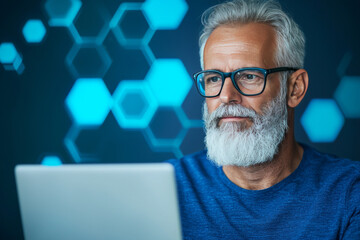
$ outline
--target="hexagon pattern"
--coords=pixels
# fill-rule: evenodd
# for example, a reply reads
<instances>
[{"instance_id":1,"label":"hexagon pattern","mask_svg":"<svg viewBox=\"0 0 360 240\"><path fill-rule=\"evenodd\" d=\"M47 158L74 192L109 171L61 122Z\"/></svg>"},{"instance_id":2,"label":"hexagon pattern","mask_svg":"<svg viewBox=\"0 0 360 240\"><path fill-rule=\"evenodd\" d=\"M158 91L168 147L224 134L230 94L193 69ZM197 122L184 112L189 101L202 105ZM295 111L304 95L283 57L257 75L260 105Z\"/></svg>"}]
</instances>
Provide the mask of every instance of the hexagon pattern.
<instances>
[{"instance_id":1,"label":"hexagon pattern","mask_svg":"<svg viewBox=\"0 0 360 240\"><path fill-rule=\"evenodd\" d=\"M158 101L160 106L181 106L192 85L192 82L188 73L186 69L181 60L177 59L157 59L153 64L150 69L146 77L146 79L149 83Z\"/></svg>"},{"instance_id":2,"label":"hexagon pattern","mask_svg":"<svg viewBox=\"0 0 360 240\"><path fill-rule=\"evenodd\" d=\"M45 10L49 17L48 25L54 27L58 27L62 26L64 27L68 27L72 24L74 19L79 11L81 7L82 3L80 0L47 0L45 3Z\"/></svg>"},{"instance_id":3,"label":"hexagon pattern","mask_svg":"<svg viewBox=\"0 0 360 240\"><path fill-rule=\"evenodd\" d=\"M77 80L72 88L69 93L65 101L68 108L74 120L78 125L87 126L98 126L102 124L107 116L111 108L112 104L112 99L110 94L107 88L102 79L96 78L83 78Z\"/></svg>"},{"instance_id":4,"label":"hexagon pattern","mask_svg":"<svg viewBox=\"0 0 360 240\"><path fill-rule=\"evenodd\" d=\"M67 96L65 103L72 117L75 124L70 131L76 136L79 130L85 127L101 126L111 109L121 128L142 129L149 144L155 150L166 149L180 156L182 149L194 146L181 146L184 137L192 138L188 130L194 127L196 135L202 125L202 120L189 120L181 106L192 85L192 81L183 63L178 59L156 59L148 45L156 30L172 30L178 28L188 10L188 5L185 0L146 0L142 3L122 2L108 25L106 17L101 11L87 4L79 16L82 5L81 0L45 0L44 8L49 17L48 25L52 27L63 26L68 28L75 42L66 59L70 71L77 80ZM336 139L344 124L344 116L348 118L360 118L360 108L358 104L360 100L360 76L343 76L334 94L335 101L331 99L312 99L301 118L301 123L311 142L332 142ZM119 43L126 48L142 50L151 67L144 80L121 80L112 98L102 78L108 70L112 62L111 58L102 44L109 31L109 26L113 31L114 35ZM0 62L6 70L14 70L21 74L24 69L23 60L21 55L12 43L0 43ZM46 35L47 30L42 21L38 19L30 19L25 24L22 30L23 36L28 43L41 43ZM62 164L60 158L54 155L47 155L42 160L43 165L53 166ZM172 125L170 130L164 131L161 126ZM68 141L73 142L76 138L69 134ZM338 67L340 72L345 73L345 68Z\"/></svg>"},{"instance_id":5,"label":"hexagon pattern","mask_svg":"<svg viewBox=\"0 0 360 240\"><path fill-rule=\"evenodd\" d=\"M114 102L113 109L112 109L115 117L121 127L126 128L137 128L139 129L146 128L151 120L157 108L157 101L146 81L122 80L118 86L113 95Z\"/></svg>"},{"instance_id":6,"label":"hexagon pattern","mask_svg":"<svg viewBox=\"0 0 360 240\"><path fill-rule=\"evenodd\" d=\"M333 99L312 99L310 103L307 107L301 118L301 123L309 138L313 142L333 142L337 137L344 124L344 118L341 112L336 103Z\"/></svg>"},{"instance_id":7,"label":"hexagon pattern","mask_svg":"<svg viewBox=\"0 0 360 240\"><path fill-rule=\"evenodd\" d=\"M22 31L25 39L28 43L40 43L43 39L46 33L46 29L44 25L41 20L35 19L30 19L32 20L28 20L24 26Z\"/></svg>"},{"instance_id":8,"label":"hexagon pattern","mask_svg":"<svg viewBox=\"0 0 360 240\"><path fill-rule=\"evenodd\" d=\"M57 156L51 155L47 155L49 156L45 156L42 161L41 164L45 166L57 166L62 165L62 163L61 159Z\"/></svg>"},{"instance_id":9,"label":"hexagon pattern","mask_svg":"<svg viewBox=\"0 0 360 240\"><path fill-rule=\"evenodd\" d=\"M143 9L145 13L152 28L156 30L165 29L169 29L169 30L178 28L184 17L188 9L188 6L185 0L146 0L143 5Z\"/></svg>"},{"instance_id":10,"label":"hexagon pattern","mask_svg":"<svg viewBox=\"0 0 360 240\"><path fill-rule=\"evenodd\" d=\"M344 76L341 80L339 85L336 90L334 96L336 100L341 108L344 114L347 118L360 118L360 105L359 107L360 99L360 76Z\"/></svg>"}]
</instances>

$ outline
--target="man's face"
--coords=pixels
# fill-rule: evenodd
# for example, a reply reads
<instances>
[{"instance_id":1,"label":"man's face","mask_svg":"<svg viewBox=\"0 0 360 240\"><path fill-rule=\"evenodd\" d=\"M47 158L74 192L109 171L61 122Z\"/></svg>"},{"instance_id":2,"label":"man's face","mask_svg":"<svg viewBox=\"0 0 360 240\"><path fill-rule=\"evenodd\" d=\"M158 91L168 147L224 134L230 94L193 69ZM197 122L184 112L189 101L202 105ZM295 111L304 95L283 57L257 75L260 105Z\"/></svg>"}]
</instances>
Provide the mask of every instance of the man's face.
<instances>
[{"instance_id":1,"label":"man's face","mask_svg":"<svg viewBox=\"0 0 360 240\"><path fill-rule=\"evenodd\" d=\"M270 161L278 151L278 146L284 138L287 127L287 111L285 86L281 89L280 77L277 72L268 76L266 87L262 94L255 96L242 96L233 85L230 79L226 79L219 97L205 99L204 116L206 131L206 136L205 140L208 151L208 158L219 166L233 165L246 167ZM205 70L214 69L226 72L230 72L240 68L249 67L272 68L277 67L274 62L275 57L276 41L274 30L268 25L252 23L252 24L217 27L210 36L204 50L204 64Z\"/></svg>"},{"instance_id":2,"label":"man's face","mask_svg":"<svg viewBox=\"0 0 360 240\"><path fill-rule=\"evenodd\" d=\"M208 39L204 49L204 70L214 69L226 72L230 72L240 68L249 67L257 67L266 69L277 67L275 64L276 34L273 28L269 25L257 23L251 23L243 25L241 24L220 26L213 31ZM280 78L279 73L268 74L266 87L263 93L257 96L243 96L236 90L229 77L225 82L222 90L220 96L206 99L209 115L222 104L239 104L245 107L254 110L258 115L262 113L261 109L268 103L277 96L280 90ZM251 118L232 117L220 118L219 125L225 122L230 122L234 121L239 122L246 128L251 127L252 123Z\"/></svg>"}]
</instances>

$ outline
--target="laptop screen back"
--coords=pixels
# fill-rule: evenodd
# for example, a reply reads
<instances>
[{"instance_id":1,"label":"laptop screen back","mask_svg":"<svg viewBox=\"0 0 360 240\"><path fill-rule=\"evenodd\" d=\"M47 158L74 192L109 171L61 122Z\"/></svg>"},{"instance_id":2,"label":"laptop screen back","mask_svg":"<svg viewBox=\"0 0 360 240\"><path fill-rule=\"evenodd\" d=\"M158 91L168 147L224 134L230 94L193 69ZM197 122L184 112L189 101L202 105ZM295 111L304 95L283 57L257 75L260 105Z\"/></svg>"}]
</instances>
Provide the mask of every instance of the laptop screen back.
<instances>
[{"instance_id":1,"label":"laptop screen back","mask_svg":"<svg viewBox=\"0 0 360 240\"><path fill-rule=\"evenodd\" d=\"M181 228L173 167L166 163L157 163L153 164L123 164L103 165L99 164L85 165L65 165L54 167L50 167L38 165L21 165L16 167L15 172L23 227L26 240L88 239L130 239L181 239Z\"/></svg>"}]
</instances>

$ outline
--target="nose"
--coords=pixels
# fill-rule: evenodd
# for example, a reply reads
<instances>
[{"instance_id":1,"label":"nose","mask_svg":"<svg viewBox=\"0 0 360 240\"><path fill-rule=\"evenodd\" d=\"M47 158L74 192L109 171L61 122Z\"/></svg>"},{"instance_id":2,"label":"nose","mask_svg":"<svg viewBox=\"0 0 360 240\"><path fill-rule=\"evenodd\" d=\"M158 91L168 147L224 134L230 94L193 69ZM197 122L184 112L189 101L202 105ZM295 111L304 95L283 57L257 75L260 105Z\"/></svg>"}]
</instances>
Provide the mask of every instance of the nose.
<instances>
[{"instance_id":1,"label":"nose","mask_svg":"<svg viewBox=\"0 0 360 240\"><path fill-rule=\"evenodd\" d=\"M228 104L237 104L241 103L242 97L242 96L235 87L232 82L230 77L226 78L222 89L219 97L221 102L221 103Z\"/></svg>"}]
</instances>

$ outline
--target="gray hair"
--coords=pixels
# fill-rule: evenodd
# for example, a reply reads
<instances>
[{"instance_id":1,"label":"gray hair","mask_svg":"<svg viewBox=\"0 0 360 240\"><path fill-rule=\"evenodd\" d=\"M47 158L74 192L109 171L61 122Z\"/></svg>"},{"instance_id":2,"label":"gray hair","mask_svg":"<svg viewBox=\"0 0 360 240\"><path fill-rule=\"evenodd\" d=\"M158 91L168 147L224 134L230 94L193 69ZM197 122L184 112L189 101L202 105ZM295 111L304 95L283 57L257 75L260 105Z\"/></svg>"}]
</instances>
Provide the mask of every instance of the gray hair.
<instances>
[{"instance_id":1,"label":"gray hair","mask_svg":"<svg viewBox=\"0 0 360 240\"><path fill-rule=\"evenodd\" d=\"M278 66L282 66L299 68L303 68L305 53L305 38L303 33L294 20L283 11L279 3L273 0L266 1L256 0L233 0L216 5L206 10L202 17L202 22L204 27L199 40L200 50L200 58L202 70L204 68L204 62L203 55L206 42L212 32L219 26L228 24L245 23L264 23L274 27L277 35L277 47L275 61Z\"/></svg>"}]
</instances>

